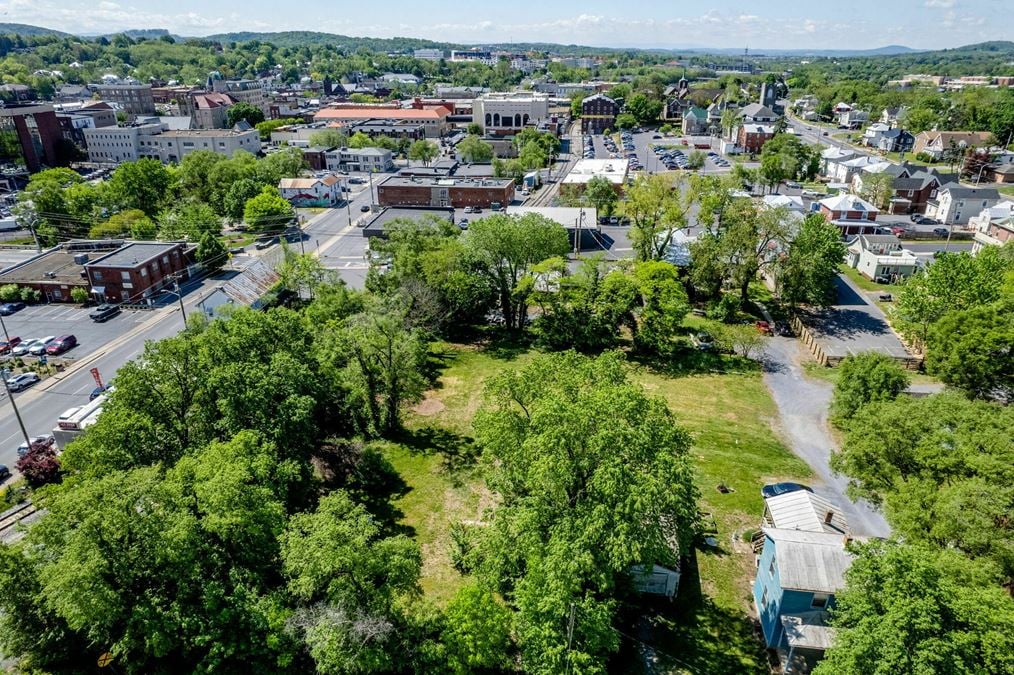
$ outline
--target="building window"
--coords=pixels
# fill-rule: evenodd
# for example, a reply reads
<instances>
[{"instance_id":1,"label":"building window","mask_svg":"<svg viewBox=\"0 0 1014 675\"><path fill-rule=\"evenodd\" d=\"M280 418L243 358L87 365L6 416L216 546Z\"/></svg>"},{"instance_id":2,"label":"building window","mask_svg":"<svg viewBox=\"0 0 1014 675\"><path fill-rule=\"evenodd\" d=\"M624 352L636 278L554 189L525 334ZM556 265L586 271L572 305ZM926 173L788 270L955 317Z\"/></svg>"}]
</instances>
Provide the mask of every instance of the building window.
<instances>
[{"instance_id":1,"label":"building window","mask_svg":"<svg viewBox=\"0 0 1014 675\"><path fill-rule=\"evenodd\" d=\"M767 607L768 597L768 589L765 587L762 593L760 604L762 608Z\"/></svg>"},{"instance_id":2,"label":"building window","mask_svg":"<svg viewBox=\"0 0 1014 675\"><path fill-rule=\"evenodd\" d=\"M145 279L148 275L148 270L146 267L142 267L141 269L140 267L140 276Z\"/></svg>"},{"instance_id":3,"label":"building window","mask_svg":"<svg viewBox=\"0 0 1014 675\"><path fill-rule=\"evenodd\" d=\"M815 609L825 609L827 606L830 597L826 594L820 593L814 593L812 598L811 607Z\"/></svg>"},{"instance_id":4,"label":"building window","mask_svg":"<svg viewBox=\"0 0 1014 675\"><path fill-rule=\"evenodd\" d=\"M772 578L774 577L775 569L775 560L776 559L772 558L769 565L769 574Z\"/></svg>"},{"instance_id":5,"label":"building window","mask_svg":"<svg viewBox=\"0 0 1014 675\"><path fill-rule=\"evenodd\" d=\"M130 279L130 275L128 271L121 271L121 279L127 281L131 280Z\"/></svg>"}]
</instances>

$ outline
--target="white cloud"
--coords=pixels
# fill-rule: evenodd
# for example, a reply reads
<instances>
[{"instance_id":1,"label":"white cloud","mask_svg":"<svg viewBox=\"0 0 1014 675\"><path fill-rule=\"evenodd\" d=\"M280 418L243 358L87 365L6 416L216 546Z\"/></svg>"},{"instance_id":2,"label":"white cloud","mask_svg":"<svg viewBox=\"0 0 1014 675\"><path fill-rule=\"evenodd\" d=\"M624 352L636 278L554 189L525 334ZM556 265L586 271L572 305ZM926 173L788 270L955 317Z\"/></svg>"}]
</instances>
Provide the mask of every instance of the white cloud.
<instances>
[{"instance_id":1,"label":"white cloud","mask_svg":"<svg viewBox=\"0 0 1014 675\"><path fill-rule=\"evenodd\" d=\"M954 0L925 0L924 6L928 8L942 8L947 9L955 7L956 1Z\"/></svg>"}]
</instances>

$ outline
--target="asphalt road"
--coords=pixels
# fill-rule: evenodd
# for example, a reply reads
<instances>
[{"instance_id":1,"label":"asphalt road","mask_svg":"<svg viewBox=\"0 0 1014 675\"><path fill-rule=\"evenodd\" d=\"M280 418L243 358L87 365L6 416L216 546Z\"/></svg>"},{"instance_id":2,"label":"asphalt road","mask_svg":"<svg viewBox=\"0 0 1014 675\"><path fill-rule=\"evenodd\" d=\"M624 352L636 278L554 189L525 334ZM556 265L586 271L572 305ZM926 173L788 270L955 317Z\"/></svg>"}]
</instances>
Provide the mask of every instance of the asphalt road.
<instances>
[{"instance_id":1,"label":"asphalt road","mask_svg":"<svg viewBox=\"0 0 1014 675\"><path fill-rule=\"evenodd\" d=\"M838 448L828 429L828 411L832 393L831 384L809 379L803 374L801 360L808 358L799 339L776 337L769 339L764 355L764 379L779 410L783 434L792 451L812 468L821 482L810 487L842 509L854 535L886 537L891 531L882 514L864 501L851 500L846 493L848 481L845 477L834 473L830 467L830 456Z\"/></svg>"}]
</instances>

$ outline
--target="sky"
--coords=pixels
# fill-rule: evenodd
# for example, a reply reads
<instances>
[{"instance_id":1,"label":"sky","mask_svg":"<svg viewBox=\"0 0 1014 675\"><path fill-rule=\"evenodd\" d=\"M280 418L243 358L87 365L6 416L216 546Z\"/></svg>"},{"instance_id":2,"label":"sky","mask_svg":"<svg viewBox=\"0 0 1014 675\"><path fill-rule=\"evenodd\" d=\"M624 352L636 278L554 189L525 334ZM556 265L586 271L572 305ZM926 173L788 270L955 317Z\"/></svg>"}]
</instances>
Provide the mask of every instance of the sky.
<instances>
[{"instance_id":1,"label":"sky","mask_svg":"<svg viewBox=\"0 0 1014 675\"><path fill-rule=\"evenodd\" d=\"M710 47L763 49L863 49L898 44L920 49L954 47L983 41L1014 38L1013 0L809 0L753 0L698 2L683 0L559 0L549 3L515 1L447 2L440 0L343 0L304 0L294 3L263 0L0 0L0 22L27 23L78 34L108 33L126 29L165 28L178 35L197 36L236 31L314 30L364 37L417 37L459 43L546 42L612 47L669 48Z\"/></svg>"}]
</instances>

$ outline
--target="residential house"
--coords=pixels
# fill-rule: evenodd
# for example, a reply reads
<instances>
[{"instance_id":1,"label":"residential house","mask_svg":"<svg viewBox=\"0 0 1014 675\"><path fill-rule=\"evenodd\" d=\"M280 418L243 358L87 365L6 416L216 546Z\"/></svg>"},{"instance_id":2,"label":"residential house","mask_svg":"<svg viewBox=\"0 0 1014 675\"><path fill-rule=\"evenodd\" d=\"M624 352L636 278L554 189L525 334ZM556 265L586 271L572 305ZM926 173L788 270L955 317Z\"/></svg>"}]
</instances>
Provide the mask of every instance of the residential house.
<instances>
[{"instance_id":1,"label":"residential house","mask_svg":"<svg viewBox=\"0 0 1014 675\"><path fill-rule=\"evenodd\" d=\"M880 118L880 122L890 127L898 126L899 123L908 109L906 106L896 106L892 107L887 107L883 110Z\"/></svg>"},{"instance_id":2,"label":"residential house","mask_svg":"<svg viewBox=\"0 0 1014 675\"><path fill-rule=\"evenodd\" d=\"M683 115L681 127L683 135L702 135L707 133L709 126L708 114L706 110L696 106L692 106Z\"/></svg>"},{"instance_id":3,"label":"residential house","mask_svg":"<svg viewBox=\"0 0 1014 675\"><path fill-rule=\"evenodd\" d=\"M827 532L824 527L826 514L815 513L811 519L814 524L801 523L800 529L762 528L763 538L753 590L755 604L766 645L777 652L785 673L809 673L833 643L835 630L828 625L829 612L835 605L835 595L845 586L845 575L854 557L845 549L849 536L836 532Z\"/></svg>"},{"instance_id":4,"label":"residential house","mask_svg":"<svg viewBox=\"0 0 1014 675\"><path fill-rule=\"evenodd\" d=\"M986 169L985 176L993 182L1001 184L1014 184L1014 163L1001 163L992 165Z\"/></svg>"},{"instance_id":5,"label":"residential house","mask_svg":"<svg viewBox=\"0 0 1014 675\"><path fill-rule=\"evenodd\" d=\"M893 235L868 234L856 237L848 246L846 259L848 265L867 278L873 280L885 279L892 283L911 276L919 266L919 258L910 251L903 249L900 239Z\"/></svg>"},{"instance_id":6,"label":"residential house","mask_svg":"<svg viewBox=\"0 0 1014 675\"><path fill-rule=\"evenodd\" d=\"M759 103L752 103L745 106L739 110L739 115L744 123L753 123L770 124L775 122L779 119L779 115L766 106Z\"/></svg>"},{"instance_id":7,"label":"residential house","mask_svg":"<svg viewBox=\"0 0 1014 675\"><path fill-rule=\"evenodd\" d=\"M927 215L946 224L955 225L963 225L968 224L972 217L987 208L996 205L1000 200L1000 196L997 190L993 188L978 188L966 187L955 182L950 182L938 188L936 196L927 203Z\"/></svg>"},{"instance_id":8,"label":"residential house","mask_svg":"<svg viewBox=\"0 0 1014 675\"><path fill-rule=\"evenodd\" d=\"M1008 242L1014 241L1014 201L1005 200L985 209L969 221L969 226L974 229L973 247L972 251L975 255L986 246L1002 246Z\"/></svg>"},{"instance_id":9,"label":"residential house","mask_svg":"<svg viewBox=\"0 0 1014 675\"><path fill-rule=\"evenodd\" d=\"M841 113L838 117L839 126L850 129L859 129L869 121L869 113L863 110L851 109Z\"/></svg>"},{"instance_id":10,"label":"residential house","mask_svg":"<svg viewBox=\"0 0 1014 675\"><path fill-rule=\"evenodd\" d=\"M843 535L849 535L849 526L843 512L830 501L808 490L796 490L764 499L763 526L783 530L798 530Z\"/></svg>"},{"instance_id":11,"label":"residential house","mask_svg":"<svg viewBox=\"0 0 1014 675\"><path fill-rule=\"evenodd\" d=\"M831 176L835 166L839 163L859 156L858 152L836 146L829 146L821 152L820 167L820 174L829 177Z\"/></svg>"},{"instance_id":12,"label":"residential house","mask_svg":"<svg viewBox=\"0 0 1014 675\"><path fill-rule=\"evenodd\" d=\"M819 200L817 209L827 220L841 229L843 235L875 234L877 230L876 219L880 212L875 206L855 195L849 194L840 194L820 201Z\"/></svg>"},{"instance_id":13,"label":"residential house","mask_svg":"<svg viewBox=\"0 0 1014 675\"><path fill-rule=\"evenodd\" d=\"M862 143L867 146L875 148L883 152L907 152L911 150L916 138L908 132L898 128L893 128L881 122L877 122L867 127L862 138Z\"/></svg>"},{"instance_id":14,"label":"residential house","mask_svg":"<svg viewBox=\"0 0 1014 675\"><path fill-rule=\"evenodd\" d=\"M834 183L851 184L854 177L858 172L872 168L882 170L887 163L880 157L856 154L851 156L843 156L836 160L826 160L827 169L826 174Z\"/></svg>"},{"instance_id":15,"label":"residential house","mask_svg":"<svg viewBox=\"0 0 1014 675\"><path fill-rule=\"evenodd\" d=\"M925 213L930 199L935 198L937 189L942 185L957 180L957 175L940 173L935 169L905 163L900 165L891 164L882 171L895 177L892 186L893 193L890 200L888 212L894 214ZM854 180L854 186L857 181L856 191L861 193L862 187L861 181L864 173L859 173Z\"/></svg>"},{"instance_id":16,"label":"residential house","mask_svg":"<svg viewBox=\"0 0 1014 675\"><path fill-rule=\"evenodd\" d=\"M912 151L917 154L925 153L935 160L941 159L946 153L952 149L963 151L969 148L976 148L987 147L991 136L990 132L923 131L916 136Z\"/></svg>"},{"instance_id":17,"label":"residential house","mask_svg":"<svg viewBox=\"0 0 1014 675\"><path fill-rule=\"evenodd\" d=\"M339 177L334 174L328 174L322 177L300 178L284 178L280 180L278 186L281 196L297 207L328 207L335 206L342 198L342 186Z\"/></svg>"},{"instance_id":18,"label":"residential house","mask_svg":"<svg viewBox=\"0 0 1014 675\"><path fill-rule=\"evenodd\" d=\"M598 93L583 99L581 103L581 129L583 134L596 134L616 128L616 119L620 111L620 107L616 101L604 94Z\"/></svg>"},{"instance_id":19,"label":"residential house","mask_svg":"<svg viewBox=\"0 0 1014 675\"><path fill-rule=\"evenodd\" d=\"M759 153L767 141L774 137L775 133L775 126L768 124L760 124L751 122L740 124L737 137L737 144L741 151L752 154Z\"/></svg>"}]
</instances>

